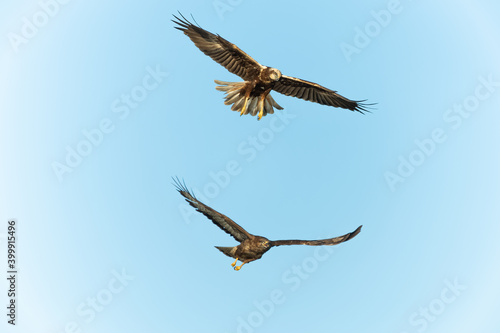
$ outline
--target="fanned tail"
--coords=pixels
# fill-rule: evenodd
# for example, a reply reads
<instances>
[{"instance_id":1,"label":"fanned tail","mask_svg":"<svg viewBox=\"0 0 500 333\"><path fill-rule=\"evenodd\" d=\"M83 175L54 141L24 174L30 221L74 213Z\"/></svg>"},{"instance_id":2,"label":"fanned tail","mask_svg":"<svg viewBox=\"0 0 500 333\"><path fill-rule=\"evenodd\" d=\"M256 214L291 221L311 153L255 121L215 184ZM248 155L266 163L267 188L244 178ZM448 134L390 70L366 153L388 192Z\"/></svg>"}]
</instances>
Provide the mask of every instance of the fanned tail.
<instances>
[{"instance_id":1,"label":"fanned tail","mask_svg":"<svg viewBox=\"0 0 500 333\"><path fill-rule=\"evenodd\" d=\"M247 114L254 116L258 115L259 111L262 110L262 116L274 113L274 108L281 110L283 109L272 97L269 93L259 96L250 96L249 90L250 92L253 87L251 83L246 81L242 82L229 82L214 80L214 82L219 85L215 87L217 90L225 92L225 100L224 104L228 105L232 105L231 110L240 112L240 115ZM260 120L260 115L257 119Z\"/></svg>"}]
</instances>

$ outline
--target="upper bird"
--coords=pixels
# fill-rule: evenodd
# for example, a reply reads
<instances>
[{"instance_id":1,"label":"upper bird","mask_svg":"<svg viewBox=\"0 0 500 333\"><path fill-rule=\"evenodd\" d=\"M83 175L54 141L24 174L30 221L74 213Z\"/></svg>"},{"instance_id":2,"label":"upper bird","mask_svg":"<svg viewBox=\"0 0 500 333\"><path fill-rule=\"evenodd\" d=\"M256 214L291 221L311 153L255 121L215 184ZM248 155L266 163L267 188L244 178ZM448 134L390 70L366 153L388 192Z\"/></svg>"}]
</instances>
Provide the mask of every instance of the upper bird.
<instances>
[{"instance_id":1,"label":"upper bird","mask_svg":"<svg viewBox=\"0 0 500 333\"><path fill-rule=\"evenodd\" d=\"M208 218L215 224L224 231L241 243L237 246L231 247L215 247L228 256L237 259L231 264L235 270L240 270L243 265L250 262L261 258L271 247L285 245L308 245L312 246L329 245L335 245L349 240L356 236L361 230L362 226L360 226L354 231L341 236L327 239L317 240L283 240L273 241L261 236L252 235L231 219L199 201L194 195L190 193L185 184L180 182L178 179L174 179L174 184L176 188L189 204ZM236 266L238 260L243 264Z\"/></svg>"},{"instance_id":2,"label":"upper bird","mask_svg":"<svg viewBox=\"0 0 500 333\"><path fill-rule=\"evenodd\" d=\"M218 85L215 89L226 92L225 105L232 105L231 110L240 111L240 115L246 114L257 115L259 121L264 115L274 113L274 107L280 110L284 109L275 102L269 91L274 90L285 95L299 98L324 105L343 108L362 113L367 111L365 101L354 101L346 98L329 89L318 84L297 78L284 75L277 69L261 65L255 60L235 45L218 35L213 34L190 22L181 14L182 19L174 15L176 20L171 20L178 25L174 28L184 32L201 51L232 73L241 77L245 82L227 82L215 80Z\"/></svg>"}]
</instances>

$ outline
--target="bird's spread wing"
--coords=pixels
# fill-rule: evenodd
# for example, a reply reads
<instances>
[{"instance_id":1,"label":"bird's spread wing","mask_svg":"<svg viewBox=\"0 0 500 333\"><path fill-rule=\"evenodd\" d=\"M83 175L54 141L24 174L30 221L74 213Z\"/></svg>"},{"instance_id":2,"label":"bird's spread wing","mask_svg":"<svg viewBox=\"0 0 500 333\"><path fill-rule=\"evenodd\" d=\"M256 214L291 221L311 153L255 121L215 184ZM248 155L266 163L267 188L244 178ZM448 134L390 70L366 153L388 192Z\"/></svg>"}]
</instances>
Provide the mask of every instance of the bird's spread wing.
<instances>
[{"instance_id":1,"label":"bird's spread wing","mask_svg":"<svg viewBox=\"0 0 500 333\"><path fill-rule=\"evenodd\" d=\"M276 82L272 89L287 96L291 96L299 98L324 105L343 108L353 111L357 111L361 113L368 112L366 108L369 105L362 103L365 101L356 101L350 100L340 95L335 91L329 89L315 83L300 79L284 75L282 75L280 80Z\"/></svg>"},{"instance_id":2,"label":"bird's spread wing","mask_svg":"<svg viewBox=\"0 0 500 333\"><path fill-rule=\"evenodd\" d=\"M185 184L181 182L178 178L174 178L173 180L176 188L182 196L184 196L187 202L199 212L206 216L208 218L215 224L224 231L234 237L237 241L242 242L247 239L252 238L252 235L232 220L226 216L216 211L210 207L197 200L194 195L190 193Z\"/></svg>"},{"instance_id":3,"label":"bird's spread wing","mask_svg":"<svg viewBox=\"0 0 500 333\"><path fill-rule=\"evenodd\" d=\"M200 27L189 22L181 13L182 19L174 15L176 20L171 20L178 25L175 28L184 32L203 53L210 57L215 61L225 67L230 72L239 76L247 81L254 79L258 75L263 67L251 57L236 46L218 35L213 34L205 30Z\"/></svg>"},{"instance_id":4,"label":"bird's spread wing","mask_svg":"<svg viewBox=\"0 0 500 333\"><path fill-rule=\"evenodd\" d=\"M349 240L356 236L361 230L362 226L359 226L356 230L350 233L337 237L328 239L318 240L287 240L271 241L271 246L294 245L309 245L313 246L328 245L335 245Z\"/></svg>"}]
</instances>

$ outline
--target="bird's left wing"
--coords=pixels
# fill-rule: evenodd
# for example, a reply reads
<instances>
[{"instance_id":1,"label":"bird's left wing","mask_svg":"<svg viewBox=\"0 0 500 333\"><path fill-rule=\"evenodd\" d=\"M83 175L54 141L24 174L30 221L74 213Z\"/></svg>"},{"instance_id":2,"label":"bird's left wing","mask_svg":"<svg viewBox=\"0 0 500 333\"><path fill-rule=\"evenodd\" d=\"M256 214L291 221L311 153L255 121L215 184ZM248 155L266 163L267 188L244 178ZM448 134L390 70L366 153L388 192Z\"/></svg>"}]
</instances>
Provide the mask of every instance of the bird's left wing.
<instances>
[{"instance_id":1,"label":"bird's left wing","mask_svg":"<svg viewBox=\"0 0 500 333\"><path fill-rule=\"evenodd\" d=\"M238 241L241 242L252 237L253 236L231 219L199 201L194 195L190 193L185 184L180 182L178 178L173 178L174 184L176 188L183 197L185 197L186 201L199 212L206 216L208 218L215 224L224 231L229 234Z\"/></svg>"},{"instance_id":2,"label":"bird's left wing","mask_svg":"<svg viewBox=\"0 0 500 333\"><path fill-rule=\"evenodd\" d=\"M361 230L362 226L359 226L356 230L350 233L338 237L320 240L286 240L272 241L270 242L272 246L293 245L308 245L312 246L331 245L335 245L349 240L356 236Z\"/></svg>"},{"instance_id":3,"label":"bird's left wing","mask_svg":"<svg viewBox=\"0 0 500 333\"><path fill-rule=\"evenodd\" d=\"M202 52L224 67L230 72L239 76L247 81L253 80L259 75L260 71L263 66L235 45L218 35L213 34L190 22L181 14L182 19L174 15L177 21L171 20L178 25L175 28L184 32Z\"/></svg>"},{"instance_id":4,"label":"bird's left wing","mask_svg":"<svg viewBox=\"0 0 500 333\"><path fill-rule=\"evenodd\" d=\"M335 91L331 90L320 85L312 82L293 77L282 75L279 81L274 84L273 89L278 92L287 96L291 96L324 105L343 108L353 111L357 111L361 113L368 112L366 108L369 105L362 103L365 101L356 101L350 100L340 95Z\"/></svg>"}]
</instances>

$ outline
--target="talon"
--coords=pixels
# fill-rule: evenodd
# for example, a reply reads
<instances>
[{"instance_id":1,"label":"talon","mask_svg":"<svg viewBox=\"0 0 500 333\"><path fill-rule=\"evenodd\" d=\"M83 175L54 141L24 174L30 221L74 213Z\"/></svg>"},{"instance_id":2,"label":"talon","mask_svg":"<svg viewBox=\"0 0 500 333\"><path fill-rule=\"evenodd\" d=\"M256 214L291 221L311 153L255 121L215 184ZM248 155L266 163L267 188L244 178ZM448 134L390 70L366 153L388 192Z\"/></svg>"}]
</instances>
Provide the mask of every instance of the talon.
<instances>
[{"instance_id":1,"label":"talon","mask_svg":"<svg viewBox=\"0 0 500 333\"><path fill-rule=\"evenodd\" d=\"M245 263L244 261L241 265L234 267L234 270L239 271Z\"/></svg>"},{"instance_id":2,"label":"talon","mask_svg":"<svg viewBox=\"0 0 500 333\"><path fill-rule=\"evenodd\" d=\"M236 267L235 266L238 260L238 258L236 258L236 259L231 265L232 267Z\"/></svg>"},{"instance_id":3,"label":"talon","mask_svg":"<svg viewBox=\"0 0 500 333\"><path fill-rule=\"evenodd\" d=\"M263 118L264 108L264 101L266 97L265 93L264 95L263 93L262 96L261 96L259 101L260 109L259 113L258 114L258 120L261 120L262 116Z\"/></svg>"},{"instance_id":4,"label":"talon","mask_svg":"<svg viewBox=\"0 0 500 333\"><path fill-rule=\"evenodd\" d=\"M249 98L247 96L245 99L245 102L241 112L240 115L241 116L243 115L246 109L248 101Z\"/></svg>"}]
</instances>

